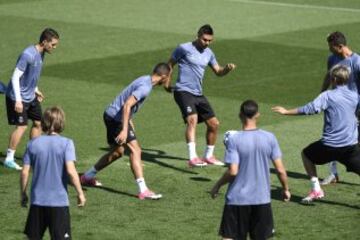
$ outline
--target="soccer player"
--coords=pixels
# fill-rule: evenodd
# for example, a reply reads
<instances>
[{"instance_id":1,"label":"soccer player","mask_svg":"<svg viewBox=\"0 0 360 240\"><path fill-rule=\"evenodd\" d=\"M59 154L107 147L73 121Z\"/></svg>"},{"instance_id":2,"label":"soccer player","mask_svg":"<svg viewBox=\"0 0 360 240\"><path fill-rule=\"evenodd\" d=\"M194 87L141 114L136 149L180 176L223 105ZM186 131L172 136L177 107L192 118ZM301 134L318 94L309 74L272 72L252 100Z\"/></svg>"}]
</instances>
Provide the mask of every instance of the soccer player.
<instances>
[{"instance_id":1,"label":"soccer player","mask_svg":"<svg viewBox=\"0 0 360 240\"><path fill-rule=\"evenodd\" d=\"M138 198L142 200L145 199L158 199L162 197L162 194L157 194L148 189L144 180L142 163L141 158L141 148L134 133L134 125L132 121L132 117L138 110L152 90L153 86L165 84L169 79L171 68L165 63L158 63L155 67L151 75L141 76L135 80L122 91L106 109L104 113L104 121L107 131L107 140L110 147L110 151L101 157L96 164L92 167L80 178L83 185L94 186L99 186L103 185L94 177L98 172L106 167L116 160L123 156L125 147L127 147L130 151L130 158L131 168L139 190Z\"/></svg>"},{"instance_id":2,"label":"soccer player","mask_svg":"<svg viewBox=\"0 0 360 240\"><path fill-rule=\"evenodd\" d=\"M6 93L6 104L8 121L9 125L15 125L15 130L11 133L6 157L4 162L4 166L12 169L21 170L21 168L14 160L15 151L21 139L27 128L28 119L32 119L33 123L30 133L30 138L38 137L41 133L41 118L42 112L40 103L44 98L44 96L37 87L45 55L45 53L50 53L57 47L59 40L59 34L53 29L47 28L41 33L39 41L37 44L29 46L22 52L17 61L16 66L11 79L8 85Z\"/></svg>"},{"instance_id":3,"label":"soccer player","mask_svg":"<svg viewBox=\"0 0 360 240\"><path fill-rule=\"evenodd\" d=\"M346 38L344 34L340 32L333 32L327 36L327 40L329 49L332 54L328 57L327 66L328 72L335 64L341 64L350 67L350 78L348 84L350 89L358 93L360 89L359 87L360 81L360 56L356 53L353 52L347 44ZM336 161L329 163L330 175L324 179L321 183L322 185L326 185L331 183L335 183L339 181L339 177L336 165ZM322 92L329 88L330 83L329 72L325 76L321 91Z\"/></svg>"},{"instance_id":4,"label":"soccer player","mask_svg":"<svg viewBox=\"0 0 360 240\"><path fill-rule=\"evenodd\" d=\"M303 203L308 203L314 200L324 197L324 193L321 187L317 176L316 165L320 165L331 162L335 159L346 166L347 171L351 171L360 175L360 149L358 142L357 119L355 113L358 103L358 95L356 91L352 91L348 86L350 74L347 66L343 65L336 65L329 71L329 77L333 89L322 92L315 100L301 107L288 110L280 106L272 107L273 111L285 115L310 115L319 113L324 110L324 124L322 138L318 141L312 143L302 151L302 158L305 169L311 180L311 190L307 197L303 198Z\"/></svg>"},{"instance_id":5,"label":"soccer player","mask_svg":"<svg viewBox=\"0 0 360 240\"><path fill-rule=\"evenodd\" d=\"M225 203L222 220L219 233L224 239L246 240L249 233L251 239L266 239L272 236L274 231L270 191L270 161L274 165L283 189L283 199L288 202L291 197L288 185L287 174L281 159L281 151L276 138L273 134L267 131L257 128L257 121L260 115L258 111L258 104L252 100L247 100L241 104L239 117L242 123L242 131L230 131L225 134L224 143L226 148L224 162L228 164L228 168L211 190L211 195L213 198L217 197L219 190L224 184L230 183L226 194Z\"/></svg>"},{"instance_id":6,"label":"soccer player","mask_svg":"<svg viewBox=\"0 0 360 240\"><path fill-rule=\"evenodd\" d=\"M67 187L69 177L77 193L78 204L79 208L85 205L86 199L82 190L78 174L74 162L76 160L74 144L72 140L60 135L64 128L65 120L65 115L62 109L58 107L52 107L45 110L42 122L42 130L47 135L42 135L29 141L23 160L23 166L20 183L21 187L21 206L26 207L28 201L28 197L26 191L28 184L29 174L31 168L33 173L31 187L30 207L24 232L29 239L42 239L46 229L49 228L51 239L71 239L71 234L69 206Z\"/></svg>"},{"instance_id":7,"label":"soccer player","mask_svg":"<svg viewBox=\"0 0 360 240\"><path fill-rule=\"evenodd\" d=\"M206 66L209 66L217 76L224 76L234 69L235 65L231 63L227 64L223 67L218 64L214 54L210 48L208 48L213 39L213 30L211 26L207 24L198 29L197 39L191 42L181 44L174 50L168 64L173 68L176 63L179 67L177 82L174 88L174 98L179 107L186 125L185 136L188 148L189 156L189 166L204 166L208 164L221 165L225 165L220 161L214 157L214 149L216 141L219 122L214 112L207 99L203 94L202 88L202 84ZM196 125L204 121L207 127L206 140L207 146L203 158L199 158L196 151ZM173 88L169 85L164 87L170 92Z\"/></svg>"}]
</instances>

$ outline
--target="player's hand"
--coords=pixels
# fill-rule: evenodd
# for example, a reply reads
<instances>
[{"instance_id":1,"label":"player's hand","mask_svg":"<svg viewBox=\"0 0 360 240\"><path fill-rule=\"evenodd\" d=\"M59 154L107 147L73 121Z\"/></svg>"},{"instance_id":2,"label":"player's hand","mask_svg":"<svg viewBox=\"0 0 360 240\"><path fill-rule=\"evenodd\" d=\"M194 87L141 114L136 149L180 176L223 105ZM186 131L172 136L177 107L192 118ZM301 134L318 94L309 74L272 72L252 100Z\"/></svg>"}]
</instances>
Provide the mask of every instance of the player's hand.
<instances>
[{"instance_id":1,"label":"player's hand","mask_svg":"<svg viewBox=\"0 0 360 240\"><path fill-rule=\"evenodd\" d=\"M22 194L21 192L21 207L22 207L26 208L28 203L28 197L26 193L27 192L23 192Z\"/></svg>"},{"instance_id":2,"label":"player's hand","mask_svg":"<svg viewBox=\"0 0 360 240\"><path fill-rule=\"evenodd\" d=\"M23 105L22 101L16 101L15 104L15 111L18 113L22 113L23 111Z\"/></svg>"},{"instance_id":3,"label":"player's hand","mask_svg":"<svg viewBox=\"0 0 360 240\"><path fill-rule=\"evenodd\" d=\"M127 129L125 132L123 129L115 139L116 143L119 143L117 144L122 145L126 143L127 135Z\"/></svg>"},{"instance_id":4,"label":"player's hand","mask_svg":"<svg viewBox=\"0 0 360 240\"><path fill-rule=\"evenodd\" d=\"M232 63L227 63L229 64L226 64L225 68L229 71L231 71L236 68L236 65Z\"/></svg>"},{"instance_id":5,"label":"player's hand","mask_svg":"<svg viewBox=\"0 0 360 240\"><path fill-rule=\"evenodd\" d=\"M219 188L216 186L215 186L211 189L210 194L213 199L214 199L218 196L219 192Z\"/></svg>"},{"instance_id":6,"label":"player's hand","mask_svg":"<svg viewBox=\"0 0 360 240\"><path fill-rule=\"evenodd\" d=\"M282 115L287 114L287 109L283 108L285 107L279 106L274 106L276 107L272 107L272 111L275 112L282 114Z\"/></svg>"},{"instance_id":7,"label":"player's hand","mask_svg":"<svg viewBox=\"0 0 360 240\"><path fill-rule=\"evenodd\" d=\"M172 93L174 89L174 87L170 85L168 86L164 86L164 88L167 92Z\"/></svg>"},{"instance_id":8,"label":"player's hand","mask_svg":"<svg viewBox=\"0 0 360 240\"><path fill-rule=\"evenodd\" d=\"M289 190L283 190L282 196L283 194L283 200L286 202L290 201L291 197L291 194Z\"/></svg>"},{"instance_id":9,"label":"player's hand","mask_svg":"<svg viewBox=\"0 0 360 240\"><path fill-rule=\"evenodd\" d=\"M38 101L41 102L43 101L45 97L42 92L41 92L37 90L35 93Z\"/></svg>"},{"instance_id":10,"label":"player's hand","mask_svg":"<svg viewBox=\"0 0 360 240\"><path fill-rule=\"evenodd\" d=\"M84 207L86 202L86 198L85 198L84 194L79 194L77 198L78 198L78 207Z\"/></svg>"}]
</instances>

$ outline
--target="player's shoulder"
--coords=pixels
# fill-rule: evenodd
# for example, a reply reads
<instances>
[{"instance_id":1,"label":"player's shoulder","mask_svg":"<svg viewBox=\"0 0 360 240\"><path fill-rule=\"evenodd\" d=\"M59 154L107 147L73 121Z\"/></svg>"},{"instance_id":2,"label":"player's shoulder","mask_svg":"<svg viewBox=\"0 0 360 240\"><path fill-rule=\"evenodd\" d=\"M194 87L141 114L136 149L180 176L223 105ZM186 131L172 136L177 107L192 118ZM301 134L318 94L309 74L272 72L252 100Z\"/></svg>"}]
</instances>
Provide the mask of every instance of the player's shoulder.
<instances>
[{"instance_id":1,"label":"player's shoulder","mask_svg":"<svg viewBox=\"0 0 360 240\"><path fill-rule=\"evenodd\" d=\"M270 139L276 139L276 138L275 134L267 130L262 129L258 129L259 134L265 135L263 136L266 137Z\"/></svg>"}]
</instances>

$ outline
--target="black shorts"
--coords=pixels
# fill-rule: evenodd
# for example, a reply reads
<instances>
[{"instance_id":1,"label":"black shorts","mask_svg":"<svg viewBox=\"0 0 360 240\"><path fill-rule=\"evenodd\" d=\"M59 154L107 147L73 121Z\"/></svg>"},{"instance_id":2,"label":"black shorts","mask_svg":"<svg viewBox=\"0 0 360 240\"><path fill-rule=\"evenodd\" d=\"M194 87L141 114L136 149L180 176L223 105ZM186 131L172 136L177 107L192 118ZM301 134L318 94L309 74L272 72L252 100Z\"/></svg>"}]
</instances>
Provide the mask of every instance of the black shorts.
<instances>
[{"instance_id":1,"label":"black shorts","mask_svg":"<svg viewBox=\"0 0 360 240\"><path fill-rule=\"evenodd\" d=\"M174 94L174 98L176 102L179 107L182 114L182 116L186 124L186 119L189 115L196 114L198 115L198 123L205 121L213 117L215 117L215 114L210 104L206 98L205 96L197 96L192 94L188 92L180 91L175 91Z\"/></svg>"},{"instance_id":2,"label":"black shorts","mask_svg":"<svg viewBox=\"0 0 360 240\"><path fill-rule=\"evenodd\" d=\"M23 101L23 112L18 114L15 110L15 101L8 97L6 97L6 103L7 111L8 123L9 125L13 125L22 126L27 125L28 121L28 119L30 119L34 121L41 121L42 117L42 111L40 103L36 98L31 102L27 103Z\"/></svg>"},{"instance_id":3,"label":"black shorts","mask_svg":"<svg viewBox=\"0 0 360 240\"><path fill-rule=\"evenodd\" d=\"M330 162L335 160L341 163L346 166L347 171L356 173L360 175L360 148L358 144L342 147L332 147L324 145L320 140L315 142L314 142L309 145L303 149L303 154L313 163L317 165L322 165Z\"/></svg>"},{"instance_id":4,"label":"black shorts","mask_svg":"<svg viewBox=\"0 0 360 240\"><path fill-rule=\"evenodd\" d=\"M70 216L68 207L47 207L43 206L31 205L28 215L24 232L28 237L30 239L42 239L45 231L49 227L51 239L62 240L70 240L71 238Z\"/></svg>"},{"instance_id":5,"label":"black shorts","mask_svg":"<svg viewBox=\"0 0 360 240\"><path fill-rule=\"evenodd\" d=\"M106 127L107 133L107 141L109 145L118 145L118 144L115 140L121 131L123 127L122 123L116 121L105 113L104 112L103 119ZM126 140L126 144L127 143L137 139L136 138L135 132L132 127L131 124L128 124L128 135Z\"/></svg>"},{"instance_id":6,"label":"black shorts","mask_svg":"<svg viewBox=\"0 0 360 240\"><path fill-rule=\"evenodd\" d=\"M264 240L269 238L273 236L274 230L273 218L271 206L269 202L268 204L254 205L246 205L242 206L236 205L226 205L225 204L221 223L219 233L223 238L230 238L238 240L246 240L249 233L252 240Z\"/></svg>"}]
</instances>

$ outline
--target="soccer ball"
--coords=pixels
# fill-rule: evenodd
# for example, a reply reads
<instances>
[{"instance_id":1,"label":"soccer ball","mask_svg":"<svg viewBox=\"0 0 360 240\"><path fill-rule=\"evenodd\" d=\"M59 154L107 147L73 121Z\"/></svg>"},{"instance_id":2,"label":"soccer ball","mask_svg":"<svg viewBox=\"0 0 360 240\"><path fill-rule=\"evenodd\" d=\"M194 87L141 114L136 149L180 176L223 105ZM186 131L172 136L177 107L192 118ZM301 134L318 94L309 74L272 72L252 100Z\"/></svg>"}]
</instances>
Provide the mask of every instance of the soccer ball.
<instances>
[{"instance_id":1,"label":"soccer ball","mask_svg":"<svg viewBox=\"0 0 360 240\"><path fill-rule=\"evenodd\" d=\"M227 131L224 135L224 137L223 142L226 147L230 136L236 133L238 131L234 130L231 130Z\"/></svg>"}]
</instances>

